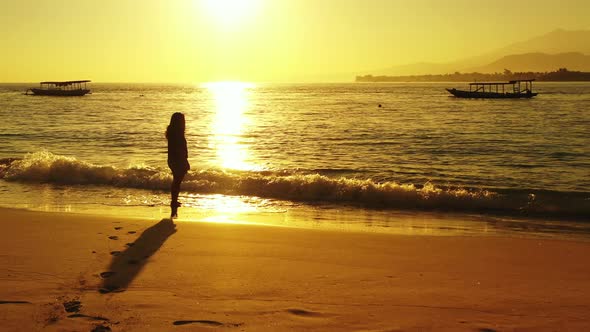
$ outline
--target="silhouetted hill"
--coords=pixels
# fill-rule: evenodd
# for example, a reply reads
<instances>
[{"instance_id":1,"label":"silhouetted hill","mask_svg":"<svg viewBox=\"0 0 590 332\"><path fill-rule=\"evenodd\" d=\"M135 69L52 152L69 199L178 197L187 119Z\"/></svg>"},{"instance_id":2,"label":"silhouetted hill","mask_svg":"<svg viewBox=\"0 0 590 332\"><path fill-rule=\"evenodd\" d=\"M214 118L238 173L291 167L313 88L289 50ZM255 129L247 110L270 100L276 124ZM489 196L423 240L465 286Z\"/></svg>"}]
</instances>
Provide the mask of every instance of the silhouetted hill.
<instances>
[{"instance_id":1,"label":"silhouetted hill","mask_svg":"<svg viewBox=\"0 0 590 332\"><path fill-rule=\"evenodd\" d=\"M369 73L373 75L392 75L396 76L407 75L416 75L437 74L441 74L451 72L459 71L462 69L466 68L464 65L456 63L415 63L413 64L401 65L383 69L370 71Z\"/></svg>"},{"instance_id":2,"label":"silhouetted hill","mask_svg":"<svg viewBox=\"0 0 590 332\"><path fill-rule=\"evenodd\" d=\"M545 71L563 67L582 70L587 70L584 60L578 59L574 56L563 56L564 53L590 54L590 30L569 31L558 29L541 36L536 37L506 46L497 50L480 55L446 63L431 63L427 62L395 66L379 70L370 71L366 74L402 76L413 75L440 74L479 70L490 66L491 72L503 70L498 62L505 61L505 67L514 70L526 70ZM544 63L548 66L532 66L528 69L524 67L520 69L509 63L511 60L515 63L521 59L508 57L522 55L531 53L545 53L546 57L539 56L538 64ZM562 56L560 60L557 56Z\"/></svg>"},{"instance_id":3,"label":"silhouetted hill","mask_svg":"<svg viewBox=\"0 0 590 332\"><path fill-rule=\"evenodd\" d=\"M465 73L458 72L438 75L413 75L405 76L365 75L356 77L356 82L457 82L490 81L506 81L524 79L534 79L540 81L590 81L590 72L570 71L565 68L561 68L551 72L514 72L507 70L502 72L488 73L471 72Z\"/></svg>"},{"instance_id":4,"label":"silhouetted hill","mask_svg":"<svg viewBox=\"0 0 590 332\"><path fill-rule=\"evenodd\" d=\"M506 69L522 72L543 72L565 67L571 70L578 71L590 71L590 56L575 52L570 53L551 54L539 53L530 53L511 55L505 56L487 65L468 69L467 72L478 72L487 73L502 72Z\"/></svg>"},{"instance_id":5,"label":"silhouetted hill","mask_svg":"<svg viewBox=\"0 0 590 332\"><path fill-rule=\"evenodd\" d=\"M536 53L547 53L551 54L576 52L586 54L590 54L590 30L567 31L567 30L558 29L544 35L532 38L522 42L512 44L505 47L494 52L495 57L503 56L511 54Z\"/></svg>"}]
</instances>

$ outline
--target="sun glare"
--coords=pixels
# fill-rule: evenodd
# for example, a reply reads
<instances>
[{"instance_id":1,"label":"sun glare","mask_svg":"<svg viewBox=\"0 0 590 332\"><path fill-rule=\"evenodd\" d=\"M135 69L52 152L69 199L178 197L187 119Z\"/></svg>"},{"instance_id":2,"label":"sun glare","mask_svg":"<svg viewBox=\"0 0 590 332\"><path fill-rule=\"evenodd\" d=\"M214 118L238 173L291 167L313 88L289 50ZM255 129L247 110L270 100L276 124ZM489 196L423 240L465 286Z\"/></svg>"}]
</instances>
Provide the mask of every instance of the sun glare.
<instances>
[{"instance_id":1,"label":"sun glare","mask_svg":"<svg viewBox=\"0 0 590 332\"><path fill-rule=\"evenodd\" d=\"M247 161L249 156L248 147L241 139L245 127L249 120L245 114L249 106L248 95L249 97L249 90L253 88L254 84L239 82L216 82L203 84L212 93L215 109L215 119L212 126L210 140L211 147L215 149L217 157L215 163L224 168L243 170L251 170L260 169L255 165Z\"/></svg>"},{"instance_id":2,"label":"sun glare","mask_svg":"<svg viewBox=\"0 0 590 332\"><path fill-rule=\"evenodd\" d=\"M254 16L260 4L260 0L200 0L202 8L207 16L216 23L226 26L234 25L248 17Z\"/></svg>"}]
</instances>

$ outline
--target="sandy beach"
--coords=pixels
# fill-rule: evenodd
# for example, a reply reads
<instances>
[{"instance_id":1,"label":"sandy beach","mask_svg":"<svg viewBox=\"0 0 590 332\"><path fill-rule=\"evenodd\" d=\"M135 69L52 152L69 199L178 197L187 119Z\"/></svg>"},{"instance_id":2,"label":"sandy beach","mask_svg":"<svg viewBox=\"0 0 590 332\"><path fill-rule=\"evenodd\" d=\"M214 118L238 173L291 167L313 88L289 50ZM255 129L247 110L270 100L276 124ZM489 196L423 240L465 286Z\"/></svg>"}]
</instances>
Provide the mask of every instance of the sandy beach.
<instances>
[{"instance_id":1,"label":"sandy beach","mask_svg":"<svg viewBox=\"0 0 590 332\"><path fill-rule=\"evenodd\" d=\"M491 237L439 237L362 233L265 226L139 219L1 209L0 262L0 318L2 331L204 331L211 330L244 331L580 331L590 329L590 264L590 243L558 240Z\"/></svg>"},{"instance_id":2,"label":"sandy beach","mask_svg":"<svg viewBox=\"0 0 590 332\"><path fill-rule=\"evenodd\" d=\"M140 1L126 0L0 1L0 230L0 332L115 332L254 331L351 332L438 331L501 332L590 331L590 24L590 0L482 2L355 0L220 0Z\"/></svg>"}]
</instances>

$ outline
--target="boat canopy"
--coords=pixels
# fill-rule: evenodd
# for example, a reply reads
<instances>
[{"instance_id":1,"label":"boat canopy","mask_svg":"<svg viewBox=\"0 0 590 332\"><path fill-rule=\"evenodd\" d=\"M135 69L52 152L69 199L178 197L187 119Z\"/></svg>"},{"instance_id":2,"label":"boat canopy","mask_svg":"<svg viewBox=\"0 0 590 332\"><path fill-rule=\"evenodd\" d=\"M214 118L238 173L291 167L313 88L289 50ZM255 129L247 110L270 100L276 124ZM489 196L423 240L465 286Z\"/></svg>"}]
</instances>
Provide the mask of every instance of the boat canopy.
<instances>
[{"instance_id":1,"label":"boat canopy","mask_svg":"<svg viewBox=\"0 0 590 332\"><path fill-rule=\"evenodd\" d=\"M531 82L536 80L534 79L524 79L520 80L512 80L508 82L477 82L469 83L469 85L508 85L508 84L512 85L517 84L520 82Z\"/></svg>"},{"instance_id":2,"label":"boat canopy","mask_svg":"<svg viewBox=\"0 0 590 332\"><path fill-rule=\"evenodd\" d=\"M518 80L513 80L506 82L479 82L469 83L469 92L500 93L505 94L507 89L508 89L512 89L512 93L516 94L527 93L532 93L532 87L534 79L522 79ZM509 86L508 88L505 87Z\"/></svg>"},{"instance_id":3,"label":"boat canopy","mask_svg":"<svg viewBox=\"0 0 590 332\"><path fill-rule=\"evenodd\" d=\"M67 86L75 84L86 83L91 82L91 80L78 80L76 81L50 81L40 82L40 84L47 84L59 86Z\"/></svg>"},{"instance_id":4,"label":"boat canopy","mask_svg":"<svg viewBox=\"0 0 590 332\"><path fill-rule=\"evenodd\" d=\"M519 80L512 80L508 82L511 84L515 84L521 82L532 82L536 80L534 79L521 79Z\"/></svg>"}]
</instances>

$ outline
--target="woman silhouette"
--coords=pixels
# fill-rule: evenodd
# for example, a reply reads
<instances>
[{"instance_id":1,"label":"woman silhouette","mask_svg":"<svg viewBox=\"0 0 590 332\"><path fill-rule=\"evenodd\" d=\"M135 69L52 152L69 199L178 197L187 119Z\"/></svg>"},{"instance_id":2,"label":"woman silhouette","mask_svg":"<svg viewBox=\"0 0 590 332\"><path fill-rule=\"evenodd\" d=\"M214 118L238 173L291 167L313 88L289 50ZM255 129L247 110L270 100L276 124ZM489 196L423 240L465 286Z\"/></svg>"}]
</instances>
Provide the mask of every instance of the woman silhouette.
<instances>
[{"instance_id":1,"label":"woman silhouette","mask_svg":"<svg viewBox=\"0 0 590 332\"><path fill-rule=\"evenodd\" d=\"M181 113L177 112L172 115L169 126L167 127L166 136L168 143L168 165L172 172L173 176L173 180L171 186L171 201L170 205L171 209L171 218L177 218L177 210L180 205L178 198L181 183L184 177L190 168L188 157L187 142L185 136L185 116Z\"/></svg>"}]
</instances>

